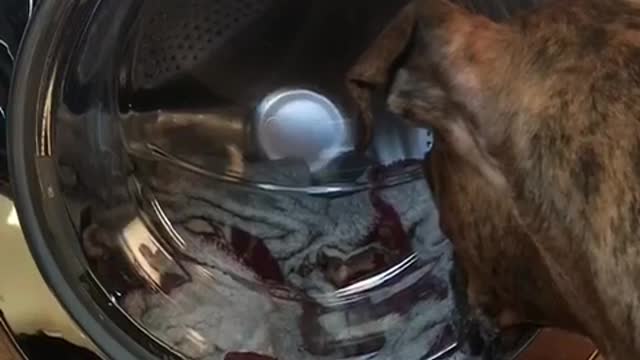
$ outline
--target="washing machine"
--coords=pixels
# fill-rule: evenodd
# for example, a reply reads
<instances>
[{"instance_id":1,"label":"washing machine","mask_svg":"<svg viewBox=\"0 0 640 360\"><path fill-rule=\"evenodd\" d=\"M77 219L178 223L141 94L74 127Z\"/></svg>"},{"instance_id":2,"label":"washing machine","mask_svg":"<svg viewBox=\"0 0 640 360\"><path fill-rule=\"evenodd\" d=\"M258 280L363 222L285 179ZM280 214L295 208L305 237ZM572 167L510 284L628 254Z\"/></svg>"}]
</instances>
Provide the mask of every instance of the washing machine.
<instances>
[{"instance_id":1,"label":"washing machine","mask_svg":"<svg viewBox=\"0 0 640 360\"><path fill-rule=\"evenodd\" d=\"M41 278L94 355L107 359L290 360L321 359L431 360L487 358L504 359L565 359L572 350L576 359L595 358L594 350L582 339L557 331L525 328L487 339L455 298L453 248L439 228L437 213L420 165L437 141L428 129L414 129L384 109L384 97L374 94L371 101L375 127L364 137L359 112L345 78L364 50L408 1L398 0L75 0L3 1L6 11L0 15L0 108L6 140L0 150L0 170L5 197L14 201L13 226L19 226ZM534 5L531 1L470 0L462 4L497 19ZM30 301L16 285L12 296Z\"/></svg>"}]
</instances>

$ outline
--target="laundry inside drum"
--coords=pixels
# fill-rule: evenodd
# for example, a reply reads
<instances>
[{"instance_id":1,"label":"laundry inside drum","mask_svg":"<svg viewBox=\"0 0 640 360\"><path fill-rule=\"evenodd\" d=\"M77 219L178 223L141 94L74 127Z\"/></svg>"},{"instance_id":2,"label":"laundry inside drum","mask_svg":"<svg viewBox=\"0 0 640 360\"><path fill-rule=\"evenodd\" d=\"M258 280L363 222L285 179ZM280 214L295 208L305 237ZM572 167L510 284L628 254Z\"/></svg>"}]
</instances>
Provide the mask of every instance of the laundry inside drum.
<instances>
[{"instance_id":1,"label":"laundry inside drum","mask_svg":"<svg viewBox=\"0 0 640 360\"><path fill-rule=\"evenodd\" d=\"M438 217L420 165L434 143L429 130L412 128L386 111L383 93L374 103L375 134L365 150L358 147L361 125L344 83L347 71L405 1L349 1L207 0L155 1L132 7L122 26L119 58L113 62L91 63L89 53L104 44L88 36L69 69L55 124L55 152L67 207L81 240L85 259L113 311L119 311L131 332L143 333L178 358L215 360L272 359L451 359L458 355L454 328L455 310L449 276L453 264L450 245L438 228ZM87 81L91 66L100 69Z\"/></svg>"}]
</instances>

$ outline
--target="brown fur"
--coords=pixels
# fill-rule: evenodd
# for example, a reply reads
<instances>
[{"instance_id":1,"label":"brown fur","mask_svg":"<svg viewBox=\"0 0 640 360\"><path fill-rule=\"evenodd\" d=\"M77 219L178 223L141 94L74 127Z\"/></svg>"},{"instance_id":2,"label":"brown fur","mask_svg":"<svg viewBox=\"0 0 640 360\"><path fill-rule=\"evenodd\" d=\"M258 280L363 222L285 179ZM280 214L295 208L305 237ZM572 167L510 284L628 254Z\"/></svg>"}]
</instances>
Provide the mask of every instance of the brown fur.
<instances>
[{"instance_id":1,"label":"brown fur","mask_svg":"<svg viewBox=\"0 0 640 360\"><path fill-rule=\"evenodd\" d=\"M401 13L357 65L350 79L363 91L386 84L395 75L389 96L389 107L412 122L433 127L438 135L435 152L426 160L427 175L438 201L443 229L452 240L470 279L469 296L476 305L495 311L509 309L522 320L545 322L581 331L594 339L610 360L640 358L640 242L636 239L640 230L640 3L628 0L558 0L499 24L469 13L443 0L416 0ZM414 34L411 42L396 34ZM406 57L396 46L402 43Z\"/></svg>"}]
</instances>

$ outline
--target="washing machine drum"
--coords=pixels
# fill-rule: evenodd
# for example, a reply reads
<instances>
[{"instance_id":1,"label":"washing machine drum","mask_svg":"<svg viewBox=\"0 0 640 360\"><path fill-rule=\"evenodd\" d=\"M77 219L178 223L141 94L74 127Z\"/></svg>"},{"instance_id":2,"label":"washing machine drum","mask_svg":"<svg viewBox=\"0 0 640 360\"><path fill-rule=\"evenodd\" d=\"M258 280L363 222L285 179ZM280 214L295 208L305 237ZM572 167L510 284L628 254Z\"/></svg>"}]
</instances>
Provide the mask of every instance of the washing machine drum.
<instances>
[{"instance_id":1,"label":"washing machine drum","mask_svg":"<svg viewBox=\"0 0 640 360\"><path fill-rule=\"evenodd\" d=\"M115 359L198 359L219 360L276 359L450 359L459 358L457 316L450 279L453 250L438 228L437 214L419 164L433 145L429 130L412 129L384 110L384 98L372 101L375 128L366 147L361 147L362 128L344 79L349 69L406 1L372 0L100 0L41 2L27 31L16 70L10 110L11 167L18 211L30 246L44 277L71 315L107 357Z\"/></svg>"}]
</instances>

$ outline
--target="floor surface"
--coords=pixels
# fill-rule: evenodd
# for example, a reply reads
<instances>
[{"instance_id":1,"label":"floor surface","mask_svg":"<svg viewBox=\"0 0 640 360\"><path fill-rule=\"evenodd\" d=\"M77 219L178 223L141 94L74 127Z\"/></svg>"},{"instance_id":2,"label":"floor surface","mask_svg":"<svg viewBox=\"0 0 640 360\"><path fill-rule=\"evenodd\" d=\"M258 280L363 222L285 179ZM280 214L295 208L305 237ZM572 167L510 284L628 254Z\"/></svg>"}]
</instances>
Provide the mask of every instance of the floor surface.
<instances>
[{"instance_id":1,"label":"floor surface","mask_svg":"<svg viewBox=\"0 0 640 360\"><path fill-rule=\"evenodd\" d=\"M49 290L39 273L26 245L12 201L0 195L0 306L15 333L31 333L42 330L48 333L63 336L70 341L83 346L88 346L89 342L77 328Z\"/></svg>"}]
</instances>

